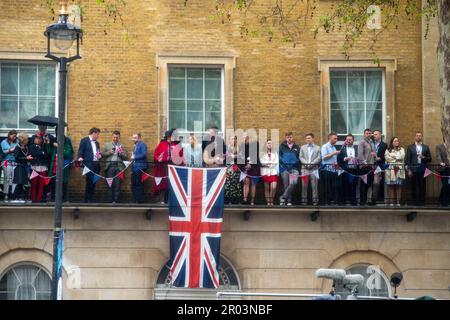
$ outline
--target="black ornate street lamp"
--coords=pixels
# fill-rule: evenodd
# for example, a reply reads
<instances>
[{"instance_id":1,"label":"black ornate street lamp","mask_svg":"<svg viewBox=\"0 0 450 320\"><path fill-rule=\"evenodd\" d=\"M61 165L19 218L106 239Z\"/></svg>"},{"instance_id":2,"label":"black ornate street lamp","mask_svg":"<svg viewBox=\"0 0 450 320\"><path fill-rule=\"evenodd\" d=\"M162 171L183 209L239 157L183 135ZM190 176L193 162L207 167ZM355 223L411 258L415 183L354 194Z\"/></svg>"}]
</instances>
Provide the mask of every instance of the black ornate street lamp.
<instances>
[{"instance_id":1,"label":"black ornate street lamp","mask_svg":"<svg viewBox=\"0 0 450 320\"><path fill-rule=\"evenodd\" d=\"M68 23L68 12L66 8L67 1L61 1L61 8L58 22L47 27L44 34L47 38L47 52L46 57L51 59L59 63L59 93L58 116L57 145L56 191L55 198L54 232L52 278L51 299L55 301L58 297L58 281L61 276L61 260L58 261L58 257L61 258L62 254L61 250L63 233L61 228L62 222L63 175L64 157L64 145L65 141L64 137L65 119L66 86L67 72L67 64L77 59L81 59L79 52L80 40L82 37L82 31L77 27ZM72 56L67 56L70 48L72 47L74 40L76 40L76 55ZM56 47L59 51L52 55L52 47Z\"/></svg>"}]
</instances>

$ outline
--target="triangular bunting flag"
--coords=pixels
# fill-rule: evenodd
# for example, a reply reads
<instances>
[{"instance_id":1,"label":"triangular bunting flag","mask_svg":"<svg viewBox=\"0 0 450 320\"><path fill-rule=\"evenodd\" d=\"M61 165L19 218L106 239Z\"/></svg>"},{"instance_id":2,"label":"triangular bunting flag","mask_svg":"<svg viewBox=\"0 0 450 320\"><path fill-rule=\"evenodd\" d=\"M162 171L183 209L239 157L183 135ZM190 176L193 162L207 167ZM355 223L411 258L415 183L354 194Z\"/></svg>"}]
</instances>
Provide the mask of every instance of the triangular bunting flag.
<instances>
[{"instance_id":1,"label":"triangular bunting flag","mask_svg":"<svg viewBox=\"0 0 450 320\"><path fill-rule=\"evenodd\" d=\"M143 171L143 175L141 177L141 182L143 182L151 177L150 176L150 175L144 172Z\"/></svg>"},{"instance_id":2,"label":"triangular bunting flag","mask_svg":"<svg viewBox=\"0 0 450 320\"><path fill-rule=\"evenodd\" d=\"M106 178L106 181L109 187L111 187L113 182L114 178Z\"/></svg>"},{"instance_id":3,"label":"triangular bunting flag","mask_svg":"<svg viewBox=\"0 0 450 320\"><path fill-rule=\"evenodd\" d=\"M95 184L99 181L101 177L98 175L94 174L92 179L92 183Z\"/></svg>"},{"instance_id":4,"label":"triangular bunting flag","mask_svg":"<svg viewBox=\"0 0 450 320\"><path fill-rule=\"evenodd\" d=\"M159 177L155 177L155 182L158 187L161 182L163 178Z\"/></svg>"},{"instance_id":5,"label":"triangular bunting flag","mask_svg":"<svg viewBox=\"0 0 450 320\"><path fill-rule=\"evenodd\" d=\"M34 170L33 169L29 179L32 180L38 176L40 175Z\"/></svg>"},{"instance_id":6,"label":"triangular bunting flag","mask_svg":"<svg viewBox=\"0 0 450 320\"><path fill-rule=\"evenodd\" d=\"M91 171L86 165L83 170L82 176L83 175L85 175Z\"/></svg>"},{"instance_id":7,"label":"triangular bunting flag","mask_svg":"<svg viewBox=\"0 0 450 320\"><path fill-rule=\"evenodd\" d=\"M308 175L302 175L301 177L303 184L307 184L308 182Z\"/></svg>"},{"instance_id":8,"label":"triangular bunting flag","mask_svg":"<svg viewBox=\"0 0 450 320\"><path fill-rule=\"evenodd\" d=\"M319 170L317 169L313 171L312 174L312 175L316 176L317 179L319 179Z\"/></svg>"},{"instance_id":9,"label":"triangular bunting flag","mask_svg":"<svg viewBox=\"0 0 450 320\"><path fill-rule=\"evenodd\" d=\"M241 172L240 175L240 182L244 180L246 177L248 175L243 172Z\"/></svg>"},{"instance_id":10,"label":"triangular bunting flag","mask_svg":"<svg viewBox=\"0 0 450 320\"><path fill-rule=\"evenodd\" d=\"M123 161L124 164L126 168L131 164L131 161Z\"/></svg>"},{"instance_id":11,"label":"triangular bunting flag","mask_svg":"<svg viewBox=\"0 0 450 320\"><path fill-rule=\"evenodd\" d=\"M121 172L117 174L117 177L123 181L124 179L124 173L122 170Z\"/></svg>"},{"instance_id":12,"label":"triangular bunting flag","mask_svg":"<svg viewBox=\"0 0 450 320\"><path fill-rule=\"evenodd\" d=\"M437 174L436 177L439 181L442 181L442 177L443 178L440 174Z\"/></svg>"},{"instance_id":13,"label":"triangular bunting flag","mask_svg":"<svg viewBox=\"0 0 450 320\"><path fill-rule=\"evenodd\" d=\"M365 174L367 175L364 175L360 177L362 181L366 184L367 184L367 176L369 175Z\"/></svg>"},{"instance_id":14,"label":"triangular bunting flag","mask_svg":"<svg viewBox=\"0 0 450 320\"><path fill-rule=\"evenodd\" d=\"M338 169L337 174L338 172L338 176L339 176L344 173L344 170L340 169Z\"/></svg>"},{"instance_id":15,"label":"triangular bunting flag","mask_svg":"<svg viewBox=\"0 0 450 320\"><path fill-rule=\"evenodd\" d=\"M46 186L50 183L52 178L50 177L43 177L44 181L44 183Z\"/></svg>"},{"instance_id":16,"label":"triangular bunting flag","mask_svg":"<svg viewBox=\"0 0 450 320\"><path fill-rule=\"evenodd\" d=\"M6 167L8 166L8 162L6 159L3 163L3 166Z\"/></svg>"},{"instance_id":17,"label":"triangular bunting flag","mask_svg":"<svg viewBox=\"0 0 450 320\"><path fill-rule=\"evenodd\" d=\"M379 167L381 166L377 166L375 170L375 174L379 174L384 171Z\"/></svg>"},{"instance_id":18,"label":"triangular bunting flag","mask_svg":"<svg viewBox=\"0 0 450 320\"><path fill-rule=\"evenodd\" d=\"M424 174L424 178L425 178L431 174L432 174L432 171L427 168L426 167Z\"/></svg>"},{"instance_id":19,"label":"triangular bunting flag","mask_svg":"<svg viewBox=\"0 0 450 320\"><path fill-rule=\"evenodd\" d=\"M239 168L237 164L234 164L232 167L233 172L235 172L239 170Z\"/></svg>"}]
</instances>

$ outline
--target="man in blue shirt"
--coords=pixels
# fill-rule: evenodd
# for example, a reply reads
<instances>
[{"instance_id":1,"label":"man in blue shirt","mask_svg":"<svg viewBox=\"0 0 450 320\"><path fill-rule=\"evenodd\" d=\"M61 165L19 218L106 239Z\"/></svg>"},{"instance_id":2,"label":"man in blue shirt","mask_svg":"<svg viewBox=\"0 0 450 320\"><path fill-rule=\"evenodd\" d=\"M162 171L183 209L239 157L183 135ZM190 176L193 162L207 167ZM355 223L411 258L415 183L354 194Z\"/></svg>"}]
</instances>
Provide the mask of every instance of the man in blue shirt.
<instances>
[{"instance_id":1,"label":"man in blue shirt","mask_svg":"<svg viewBox=\"0 0 450 320\"><path fill-rule=\"evenodd\" d=\"M322 182L324 194L325 202L329 206L333 198L335 203L337 203L338 190L337 155L341 152L336 150L335 145L337 141L337 134L333 132L328 135L328 142L321 147L321 151L322 163L323 169L321 173L322 177Z\"/></svg>"},{"instance_id":2,"label":"man in blue shirt","mask_svg":"<svg viewBox=\"0 0 450 320\"><path fill-rule=\"evenodd\" d=\"M131 185L134 201L136 203L142 203L144 196L144 186L141 178L144 171L148 169L147 158L147 148L146 144L142 140L141 133L135 133L132 138L135 144L133 152L131 158L133 161L131 182L132 186Z\"/></svg>"}]
</instances>

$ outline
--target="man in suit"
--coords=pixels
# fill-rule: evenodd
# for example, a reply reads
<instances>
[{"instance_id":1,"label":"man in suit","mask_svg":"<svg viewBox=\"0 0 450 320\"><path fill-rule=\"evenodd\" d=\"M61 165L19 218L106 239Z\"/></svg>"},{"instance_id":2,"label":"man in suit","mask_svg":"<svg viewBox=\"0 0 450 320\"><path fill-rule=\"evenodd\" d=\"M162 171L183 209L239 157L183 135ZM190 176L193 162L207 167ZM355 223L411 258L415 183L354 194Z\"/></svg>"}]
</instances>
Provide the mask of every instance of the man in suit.
<instances>
[{"instance_id":1,"label":"man in suit","mask_svg":"<svg viewBox=\"0 0 450 320\"><path fill-rule=\"evenodd\" d=\"M439 170L438 168L439 173L443 176L447 176L441 179L442 184L441 193L440 191L439 201L442 206L450 206L450 186L449 182L450 170L450 144L446 144L444 138L444 143L440 144L436 146L436 160L439 165Z\"/></svg>"},{"instance_id":2,"label":"man in suit","mask_svg":"<svg viewBox=\"0 0 450 320\"><path fill-rule=\"evenodd\" d=\"M321 160L321 150L320 146L314 144L314 133L309 133L305 135L305 140L306 144L301 147L300 151L301 175L306 177L302 179L302 204L306 205L308 201L308 185L311 184L312 197L312 201L313 205L318 205L319 200L318 191L318 178L313 172L319 169L320 164Z\"/></svg>"},{"instance_id":3,"label":"man in suit","mask_svg":"<svg viewBox=\"0 0 450 320\"><path fill-rule=\"evenodd\" d=\"M107 178L114 178L111 185L108 190L108 202L113 203L119 202L121 183L121 179L116 177L118 173L125 169L125 165L123 163L124 160L127 160L127 153L125 148L120 142L120 132L116 130L112 134L112 141L105 144L102 154L105 161L105 174Z\"/></svg>"},{"instance_id":4,"label":"man in suit","mask_svg":"<svg viewBox=\"0 0 450 320\"><path fill-rule=\"evenodd\" d=\"M385 163L385 154L387 147L388 147L386 143L382 141L382 132L379 130L373 130L373 142L376 155L374 161L375 169L378 165L382 170ZM384 172L374 174L373 179L373 183L369 191L369 195L371 193L372 197L369 197L369 199L372 198L372 204L375 205L380 196L384 196L384 192L382 192L384 187ZM384 199L380 199L384 201Z\"/></svg>"},{"instance_id":5,"label":"man in suit","mask_svg":"<svg viewBox=\"0 0 450 320\"><path fill-rule=\"evenodd\" d=\"M342 191L340 197L342 203L345 204L345 201L349 201L353 206L357 206L356 196L356 192L358 181L358 167L359 163L358 154L358 146L354 144L354 137L352 134L348 134L346 137L345 143L341 149L339 154L337 158L338 163L341 168L347 172L341 174L340 178L341 178Z\"/></svg>"},{"instance_id":6,"label":"man in suit","mask_svg":"<svg viewBox=\"0 0 450 320\"><path fill-rule=\"evenodd\" d=\"M136 203L142 203L144 196L144 186L142 180L143 171L147 170L148 166L147 161L147 148L146 144L142 140L141 133L138 132L133 134L132 138L134 143L134 149L131 158L133 161L131 182L132 186L131 185L134 201Z\"/></svg>"},{"instance_id":7,"label":"man in suit","mask_svg":"<svg viewBox=\"0 0 450 320\"><path fill-rule=\"evenodd\" d=\"M421 131L417 131L415 135L415 143L409 145L406 151L405 162L406 167L408 174L412 181L412 197L416 205L420 205L421 206L425 204L426 186L426 181L424 177L424 173L428 163L432 161L430 150L428 146L422 143L423 136Z\"/></svg>"},{"instance_id":8,"label":"man in suit","mask_svg":"<svg viewBox=\"0 0 450 320\"><path fill-rule=\"evenodd\" d=\"M364 129L364 138L359 142L358 147L358 158L360 162L360 167L359 174L363 175L367 174L367 184L361 181L360 186L360 205L366 205L367 201L369 188L372 184L374 176L373 172L372 172L376 155L375 149L373 144L371 140L372 133L370 129Z\"/></svg>"},{"instance_id":9,"label":"man in suit","mask_svg":"<svg viewBox=\"0 0 450 320\"><path fill-rule=\"evenodd\" d=\"M86 174L85 195L85 203L91 203L95 192L95 185L94 180L95 174L99 174L100 168L99 161L102 157L100 150L100 146L98 140L100 133L100 129L94 127L89 130L89 136L85 137L81 139L78 151L78 161L83 163L83 165L90 169L90 172Z\"/></svg>"}]
</instances>

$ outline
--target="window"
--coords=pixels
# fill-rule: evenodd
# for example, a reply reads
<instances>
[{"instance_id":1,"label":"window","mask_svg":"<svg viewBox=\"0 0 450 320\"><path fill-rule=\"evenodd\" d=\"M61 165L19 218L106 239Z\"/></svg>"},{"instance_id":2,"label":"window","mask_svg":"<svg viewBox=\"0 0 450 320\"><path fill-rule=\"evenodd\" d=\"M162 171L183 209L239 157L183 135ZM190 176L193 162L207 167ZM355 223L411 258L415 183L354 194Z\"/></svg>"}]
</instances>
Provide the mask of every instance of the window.
<instances>
[{"instance_id":1,"label":"window","mask_svg":"<svg viewBox=\"0 0 450 320\"><path fill-rule=\"evenodd\" d=\"M217 290L213 289L203 289L175 288L170 285L170 269L166 262L158 276L155 291L155 299L159 300L164 299L216 299L216 292L219 290L221 291L240 291L240 286L239 279L236 271L228 259L221 255L220 259L219 276L219 289Z\"/></svg>"},{"instance_id":2,"label":"window","mask_svg":"<svg viewBox=\"0 0 450 320\"><path fill-rule=\"evenodd\" d=\"M202 133L212 126L216 126L219 130L223 132L223 91L222 87L223 81L223 69L218 67L184 67L172 65L168 67L169 80L168 87L168 128L177 128L186 130L187 132Z\"/></svg>"},{"instance_id":3,"label":"window","mask_svg":"<svg viewBox=\"0 0 450 320\"><path fill-rule=\"evenodd\" d=\"M339 140L345 140L345 135L350 133L354 135L356 139L361 140L365 128L377 129L384 131L385 124L384 117L384 77L382 69L343 69L338 68L330 70L330 131L338 132Z\"/></svg>"},{"instance_id":4,"label":"window","mask_svg":"<svg viewBox=\"0 0 450 320\"><path fill-rule=\"evenodd\" d=\"M350 267L346 269L347 274L361 274L364 278L363 284L358 286L358 291L357 295L360 296L388 297L391 295L390 290L390 284L386 276L378 267L367 264L358 264ZM346 297L351 294L349 291L340 286L336 286L336 294L341 295L342 299L346 299Z\"/></svg>"},{"instance_id":5,"label":"window","mask_svg":"<svg viewBox=\"0 0 450 320\"><path fill-rule=\"evenodd\" d=\"M7 271L0 279L0 300L49 300L51 292L51 283L50 276L40 267L34 265L30 265L17 265Z\"/></svg>"},{"instance_id":6,"label":"window","mask_svg":"<svg viewBox=\"0 0 450 320\"><path fill-rule=\"evenodd\" d=\"M56 112L56 65L48 63L12 63L0 62L0 130L17 129L25 130L37 127L26 120L38 114L55 116Z\"/></svg>"}]
</instances>

